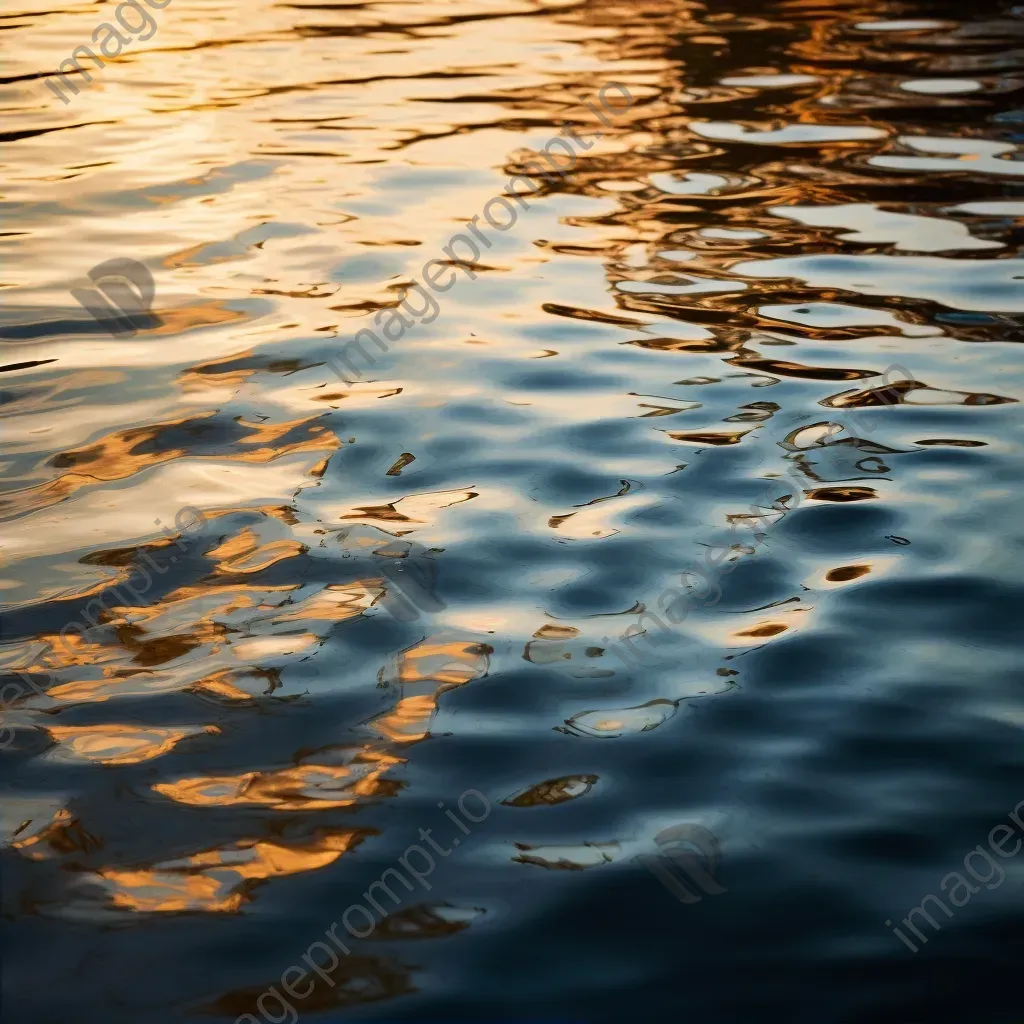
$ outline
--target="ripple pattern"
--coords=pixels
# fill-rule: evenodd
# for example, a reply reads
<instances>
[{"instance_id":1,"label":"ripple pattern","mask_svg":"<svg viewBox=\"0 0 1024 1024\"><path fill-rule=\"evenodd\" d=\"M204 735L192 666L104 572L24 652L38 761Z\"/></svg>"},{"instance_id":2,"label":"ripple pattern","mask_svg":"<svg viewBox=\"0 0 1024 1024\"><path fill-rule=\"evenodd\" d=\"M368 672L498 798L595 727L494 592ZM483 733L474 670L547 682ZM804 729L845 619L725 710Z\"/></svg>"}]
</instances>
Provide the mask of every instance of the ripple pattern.
<instances>
[{"instance_id":1,"label":"ripple pattern","mask_svg":"<svg viewBox=\"0 0 1024 1024\"><path fill-rule=\"evenodd\" d=\"M134 6L153 23L127 29L112 4L18 3L0 21L7 37L0 342L0 830L7 1011L23 1021L468 1020L778 1019L795 1024L1018 1021L1022 858L914 954L890 930L1024 799L1024 686L1020 658L1024 296L1024 8L999 0L966 6L942 0L442 0L283 4L180 0ZM428 831L450 847L426 885L403 898L294 997L282 975ZM454 280L422 318L349 380L335 372L342 345L391 316L434 258ZM689 906L643 866L665 835L713 837L718 880ZM478 256L438 255L513 178L515 225L480 236ZM552 139L576 151L571 170L537 176ZM54 71L85 43L104 58L91 74ZM484 818L453 816L470 789L490 802ZM101 290L97 268L110 261L137 279Z\"/></svg>"}]
</instances>

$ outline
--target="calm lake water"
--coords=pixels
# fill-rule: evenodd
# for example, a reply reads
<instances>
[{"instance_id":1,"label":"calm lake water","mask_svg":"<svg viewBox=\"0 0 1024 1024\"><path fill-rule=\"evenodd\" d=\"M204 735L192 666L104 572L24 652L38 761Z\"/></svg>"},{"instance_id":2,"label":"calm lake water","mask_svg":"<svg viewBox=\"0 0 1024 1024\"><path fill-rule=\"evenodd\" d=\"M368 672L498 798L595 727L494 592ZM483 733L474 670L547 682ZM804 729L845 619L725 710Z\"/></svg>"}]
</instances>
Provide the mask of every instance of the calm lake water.
<instances>
[{"instance_id":1,"label":"calm lake water","mask_svg":"<svg viewBox=\"0 0 1024 1024\"><path fill-rule=\"evenodd\" d=\"M790 0L451 0L309 3L174 0L157 9L105 3L16 1L0 17L5 43L0 398L0 713L5 1020L167 1024L201 1021L720 1021L1019 1024L1024 864L1011 814L1024 798L1024 675L1021 671L1024 275L1024 7L995 3ZM364 327L382 339L350 374L338 360ZM65 76L53 72L83 43L107 55ZM543 153L571 153L555 174Z\"/></svg>"}]
</instances>

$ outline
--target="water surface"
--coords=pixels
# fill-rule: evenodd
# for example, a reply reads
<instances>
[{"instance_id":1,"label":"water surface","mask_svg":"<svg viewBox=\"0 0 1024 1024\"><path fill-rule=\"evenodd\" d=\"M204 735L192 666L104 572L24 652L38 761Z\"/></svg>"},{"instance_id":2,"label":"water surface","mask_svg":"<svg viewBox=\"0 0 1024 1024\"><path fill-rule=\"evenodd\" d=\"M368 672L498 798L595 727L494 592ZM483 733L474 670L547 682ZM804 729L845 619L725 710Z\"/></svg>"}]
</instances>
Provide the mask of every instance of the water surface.
<instances>
[{"instance_id":1,"label":"water surface","mask_svg":"<svg viewBox=\"0 0 1024 1024\"><path fill-rule=\"evenodd\" d=\"M58 64L114 15L115 4L18 2L1 17L7 48L0 329L0 669L4 674L2 809L5 1009L12 1019L166 1023L260 1015L256 1001L428 828L451 854L305 998L261 1007L269 1020L683 1020L827 1022L1018 1021L1023 858L1005 860L1006 884L984 886L915 954L889 931L1024 799L1020 657L1024 238L1024 10L1009 3L635 0L465 0L287 4L173 0L76 93L48 88ZM346 340L394 306L424 268L568 124L588 143L570 172L546 181L423 319L347 381L332 368ZM665 829L689 822L719 841L721 892L684 905L638 862ZM73 295L110 259L137 260L153 276L155 299L132 333L92 317ZM445 815L471 789L491 807L467 834ZM598 94L613 81L633 98L599 119Z\"/></svg>"}]
</instances>

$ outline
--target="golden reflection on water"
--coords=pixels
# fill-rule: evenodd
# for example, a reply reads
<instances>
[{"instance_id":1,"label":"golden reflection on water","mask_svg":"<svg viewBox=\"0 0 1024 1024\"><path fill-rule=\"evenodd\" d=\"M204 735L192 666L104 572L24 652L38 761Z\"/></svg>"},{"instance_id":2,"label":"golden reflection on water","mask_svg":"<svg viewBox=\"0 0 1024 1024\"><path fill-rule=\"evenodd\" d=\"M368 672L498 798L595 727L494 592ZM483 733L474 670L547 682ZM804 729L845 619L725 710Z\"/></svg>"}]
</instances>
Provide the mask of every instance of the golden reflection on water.
<instances>
[{"instance_id":1,"label":"golden reflection on water","mask_svg":"<svg viewBox=\"0 0 1024 1024\"><path fill-rule=\"evenodd\" d=\"M398 781L381 778L391 769L403 763L402 759L369 746L357 751L349 763L341 765L313 763L266 773L249 773L239 776L202 777L185 779L175 783L158 783L153 786L154 791L177 802L198 806L234 806L246 804L271 807L285 811L311 811L353 806L361 799L394 795L399 787Z\"/></svg>"},{"instance_id":2,"label":"golden reflection on water","mask_svg":"<svg viewBox=\"0 0 1024 1024\"><path fill-rule=\"evenodd\" d=\"M50 727L47 731L59 745L57 756L106 764L129 764L149 760L169 751L183 739L198 734L219 734L220 730L214 726L181 729L159 728L140 729L121 725Z\"/></svg>"},{"instance_id":3,"label":"golden reflection on water","mask_svg":"<svg viewBox=\"0 0 1024 1024\"><path fill-rule=\"evenodd\" d=\"M366 836L355 830L320 836L299 848L273 842L244 840L227 848L203 851L183 859L156 864L151 870L101 869L96 875L115 908L133 911L164 913L186 911L224 912L237 910L247 898L252 887L271 878L318 869L332 863L362 840Z\"/></svg>"}]
</instances>

